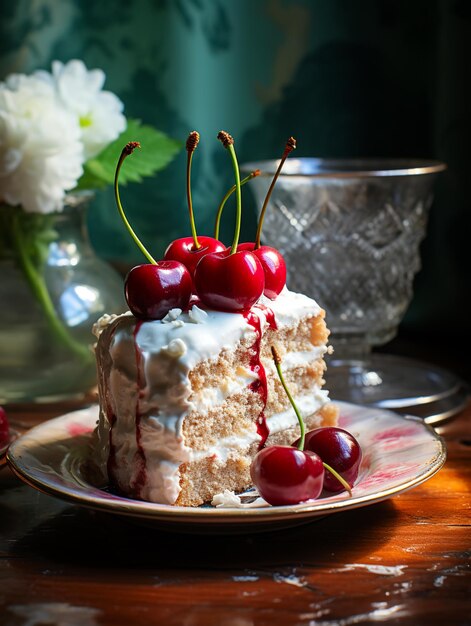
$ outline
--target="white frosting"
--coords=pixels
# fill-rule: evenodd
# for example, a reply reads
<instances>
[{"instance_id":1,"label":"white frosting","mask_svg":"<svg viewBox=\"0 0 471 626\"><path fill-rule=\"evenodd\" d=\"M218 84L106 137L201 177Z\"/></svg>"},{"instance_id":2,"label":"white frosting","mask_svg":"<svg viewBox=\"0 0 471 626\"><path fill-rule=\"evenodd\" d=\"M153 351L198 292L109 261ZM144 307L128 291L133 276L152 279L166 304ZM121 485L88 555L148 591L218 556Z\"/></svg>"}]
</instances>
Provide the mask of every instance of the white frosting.
<instances>
[{"instance_id":1,"label":"white frosting","mask_svg":"<svg viewBox=\"0 0 471 626\"><path fill-rule=\"evenodd\" d=\"M278 328L290 325L296 322L301 318L307 315L313 317L317 316L321 312L321 308L314 300L303 294L289 291L286 286L278 297L274 301L262 296L258 304L264 305L271 309L275 314Z\"/></svg>"},{"instance_id":2,"label":"white frosting","mask_svg":"<svg viewBox=\"0 0 471 626\"><path fill-rule=\"evenodd\" d=\"M208 381L208 386L198 393L193 393L191 404L193 410L203 413L215 406L222 404L229 396L238 391L244 389L254 381L258 379L258 374L243 366L239 366L232 376L225 378L219 385L211 386L211 381Z\"/></svg>"},{"instance_id":3,"label":"white frosting","mask_svg":"<svg viewBox=\"0 0 471 626\"><path fill-rule=\"evenodd\" d=\"M318 388L313 390L307 395L296 398L296 404L301 415L304 420L315 413L327 403L329 399L327 391ZM293 409L291 407L285 411L271 416L267 421L270 434L274 434L297 425L298 421Z\"/></svg>"},{"instance_id":4,"label":"white frosting","mask_svg":"<svg viewBox=\"0 0 471 626\"><path fill-rule=\"evenodd\" d=\"M200 362L216 358L223 349L234 350L241 341L256 342L256 332L243 315L202 309L194 305L188 313L174 308L161 320L138 321L130 314L103 318L95 325L99 336L97 348L101 411L96 440L102 466L106 466L110 452L110 420L114 422L111 431L113 473L118 484L131 486L142 499L173 504L179 493L179 466L185 462L199 456L185 445L182 429L183 420L189 411L196 409L203 411L220 404L232 393L247 386L257 378L257 374L241 366L221 384L207 387L189 401L192 391L188 374ZM278 329L295 323L305 316L317 316L321 309L311 298L285 290L274 302L264 298L251 310L259 317L263 334L269 323L272 310ZM245 448L258 437L254 429L247 433L221 441L211 452L224 461L232 448ZM309 351L287 354L282 366L287 369L321 358L327 348L323 346ZM300 399L300 409L306 415L318 410L327 400L327 392L321 392L308 400ZM297 422L293 411L269 418L270 432L276 432Z\"/></svg>"},{"instance_id":5,"label":"white frosting","mask_svg":"<svg viewBox=\"0 0 471 626\"><path fill-rule=\"evenodd\" d=\"M285 371L296 368L296 367L305 366L323 357L326 352L326 346L313 346L312 350L304 351L290 352L284 355L282 365L282 369ZM267 372L270 370L275 374L277 372L273 361L263 362Z\"/></svg>"}]
</instances>

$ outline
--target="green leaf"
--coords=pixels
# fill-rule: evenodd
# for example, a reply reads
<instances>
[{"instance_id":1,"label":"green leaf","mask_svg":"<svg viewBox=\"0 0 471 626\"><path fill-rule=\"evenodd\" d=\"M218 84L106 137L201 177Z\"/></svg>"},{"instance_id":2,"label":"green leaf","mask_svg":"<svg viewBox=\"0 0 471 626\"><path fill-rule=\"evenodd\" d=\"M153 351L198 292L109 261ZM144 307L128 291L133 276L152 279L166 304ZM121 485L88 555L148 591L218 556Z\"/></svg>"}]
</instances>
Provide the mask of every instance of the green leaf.
<instances>
[{"instance_id":1,"label":"green leaf","mask_svg":"<svg viewBox=\"0 0 471 626\"><path fill-rule=\"evenodd\" d=\"M127 128L118 138L103 150L100 154L86 162L84 166L84 172L77 185L77 189L101 189L109 185L113 184L116 166L123 147L130 141L138 141L141 145L141 150L135 152L132 157L127 159L125 165L120 172L120 185L129 182L140 182L143 177L150 176L167 166L175 157L183 146L182 142L173 139L150 126L144 125L138 120L128 120Z\"/></svg>"}]
</instances>

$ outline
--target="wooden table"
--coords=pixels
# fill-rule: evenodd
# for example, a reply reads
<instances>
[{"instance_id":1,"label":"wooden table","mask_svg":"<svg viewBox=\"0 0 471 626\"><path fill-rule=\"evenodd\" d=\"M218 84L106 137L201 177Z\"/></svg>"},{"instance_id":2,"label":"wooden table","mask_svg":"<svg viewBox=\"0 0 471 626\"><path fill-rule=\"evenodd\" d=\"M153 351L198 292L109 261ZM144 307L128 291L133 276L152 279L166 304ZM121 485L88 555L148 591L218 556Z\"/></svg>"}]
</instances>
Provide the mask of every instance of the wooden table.
<instances>
[{"instance_id":1,"label":"wooden table","mask_svg":"<svg viewBox=\"0 0 471 626\"><path fill-rule=\"evenodd\" d=\"M257 626L277 624L303 626L345 626L378 622L405 625L471 625L471 406L438 430L446 437L449 458L441 471L425 484L383 503L330 516L293 529L242 536L194 536L168 533L71 505L38 492L20 482L5 467L0 473L0 622L6 626L56 626L202 625ZM14 414L13 419L27 426L53 414Z\"/></svg>"}]
</instances>

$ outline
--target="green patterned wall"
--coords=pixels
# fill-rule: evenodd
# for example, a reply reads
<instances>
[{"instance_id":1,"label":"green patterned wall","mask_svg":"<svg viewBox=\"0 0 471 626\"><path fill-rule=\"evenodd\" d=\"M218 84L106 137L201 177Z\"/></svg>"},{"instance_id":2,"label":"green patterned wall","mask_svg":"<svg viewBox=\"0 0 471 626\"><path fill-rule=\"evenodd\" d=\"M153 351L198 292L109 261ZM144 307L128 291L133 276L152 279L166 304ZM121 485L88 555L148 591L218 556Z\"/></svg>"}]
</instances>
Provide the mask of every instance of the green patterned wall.
<instances>
[{"instance_id":1,"label":"green patterned wall","mask_svg":"<svg viewBox=\"0 0 471 626\"><path fill-rule=\"evenodd\" d=\"M232 178L230 163L215 136L222 127L235 136L239 161L278 157L289 134L298 137L298 155L325 156L410 156L438 158L447 162L450 168L439 182L424 251L424 269L418 277L414 302L407 318L411 326L438 327L452 302L457 329L469 326L461 305L462 294L469 288L469 260L466 252L471 210L466 183L470 163L469 70L471 31L471 4L465 0L315 0L60 0L6 0L0 7L0 75L49 67L53 59L83 58L88 67L103 67L108 77L106 86L123 99L127 114L153 124L183 141L190 130L197 129L203 138L193 161L194 202L200 234L211 234L215 208ZM127 187L121 192L136 229L157 256L170 239L188 231L184 184L185 155L181 154L166 171L142 184ZM90 218L92 240L100 255L131 264L140 257L118 219L111 191L97 195ZM249 200L242 227L247 238L253 232L254 219ZM231 239L231 216L227 216L222 229L226 240Z\"/></svg>"}]
</instances>

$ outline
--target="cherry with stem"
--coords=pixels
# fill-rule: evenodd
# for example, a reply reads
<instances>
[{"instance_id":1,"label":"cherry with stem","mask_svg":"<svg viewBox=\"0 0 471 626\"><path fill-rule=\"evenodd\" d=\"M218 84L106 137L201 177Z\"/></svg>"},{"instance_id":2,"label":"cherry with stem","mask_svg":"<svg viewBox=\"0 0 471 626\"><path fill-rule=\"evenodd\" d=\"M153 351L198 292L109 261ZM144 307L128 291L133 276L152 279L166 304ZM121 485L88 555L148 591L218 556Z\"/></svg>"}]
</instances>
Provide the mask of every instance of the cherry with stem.
<instances>
[{"instance_id":1,"label":"cherry with stem","mask_svg":"<svg viewBox=\"0 0 471 626\"><path fill-rule=\"evenodd\" d=\"M187 308L192 292L192 279L186 267L178 261L156 261L141 242L130 225L122 206L119 190L119 175L124 161L136 148L140 146L139 142L129 142L123 149L117 164L114 181L114 189L116 202L118 210L127 230L149 263L138 265L130 270L125 279L125 297L131 311L136 317L144 319L162 319L171 308Z\"/></svg>"},{"instance_id":2,"label":"cherry with stem","mask_svg":"<svg viewBox=\"0 0 471 626\"><path fill-rule=\"evenodd\" d=\"M250 468L251 477L262 498L272 505L291 505L317 498L321 494L325 471L321 460L316 454L302 450L302 445L297 448L285 445L274 445L261 449L253 458ZM272 354L278 374L283 385L286 390L280 367L280 358L275 348L272 346ZM301 439L304 440L304 423L296 407L295 410L301 430Z\"/></svg>"},{"instance_id":3,"label":"cherry with stem","mask_svg":"<svg viewBox=\"0 0 471 626\"><path fill-rule=\"evenodd\" d=\"M290 505L317 498L321 493L324 482L325 470L331 472L351 494L350 486L336 471L323 461L316 453L309 450L304 450L305 434L305 428L304 421L286 384L281 368L281 360L276 348L272 345L271 350L278 376L298 419L301 433L297 447L277 445L265 448L258 452L252 462L250 470L252 479L260 494L268 503L277 505L281 504Z\"/></svg>"},{"instance_id":4,"label":"cherry with stem","mask_svg":"<svg viewBox=\"0 0 471 626\"><path fill-rule=\"evenodd\" d=\"M238 250L241 224L241 184L238 164L234 146L234 141L230 134L225 131L219 131L218 138L229 153L233 167L236 185L236 220L232 245L223 251L206 254L197 264L194 275L195 288L199 297L204 304L215 309L232 312L241 312L249 309L262 295L264 287L264 274L262 266L257 258L252 252L245 250Z\"/></svg>"},{"instance_id":5,"label":"cherry with stem","mask_svg":"<svg viewBox=\"0 0 471 626\"><path fill-rule=\"evenodd\" d=\"M300 428L300 437L297 442L297 449L302 451L311 452L305 450L305 426L304 421L298 409L294 399L287 386L281 368L281 359L275 347L272 346L271 351L279 379L297 417ZM351 496L352 494L351 487L337 471L328 464L323 461L323 465L343 486L347 490Z\"/></svg>"},{"instance_id":6,"label":"cherry with stem","mask_svg":"<svg viewBox=\"0 0 471 626\"><path fill-rule=\"evenodd\" d=\"M252 250L259 260L263 268L265 276L265 280L264 295L274 301L285 287L287 273L284 259L280 252L271 246L261 245L261 233L267 207L274 187L285 161L288 156L296 147L296 140L291 136L287 142L281 159L265 198L260 215L256 235L256 239L254 243L249 242L241 244L241 249Z\"/></svg>"}]
</instances>

